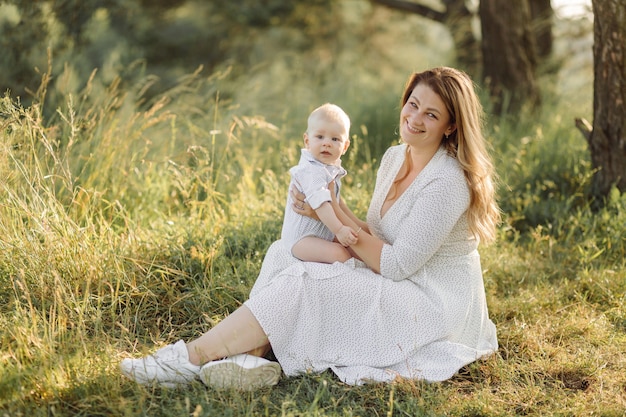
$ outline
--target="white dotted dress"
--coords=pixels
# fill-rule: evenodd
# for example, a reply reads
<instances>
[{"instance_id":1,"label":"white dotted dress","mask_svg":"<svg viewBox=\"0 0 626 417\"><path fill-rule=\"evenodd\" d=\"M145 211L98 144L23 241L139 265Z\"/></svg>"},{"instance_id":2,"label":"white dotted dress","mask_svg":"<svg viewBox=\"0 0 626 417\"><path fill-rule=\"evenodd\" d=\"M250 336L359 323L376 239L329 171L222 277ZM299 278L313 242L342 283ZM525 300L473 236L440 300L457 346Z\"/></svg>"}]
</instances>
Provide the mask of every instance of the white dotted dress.
<instances>
[{"instance_id":1,"label":"white dotted dress","mask_svg":"<svg viewBox=\"0 0 626 417\"><path fill-rule=\"evenodd\" d=\"M434 381L449 379L463 366L497 350L496 330L488 315L477 241L469 236L466 212L469 202L469 189L457 160L440 149L408 188L381 219L380 213L384 200L405 156L406 144L389 148L382 160L367 218L370 231L385 242L381 256L381 274L374 273L358 260L352 259L343 263L325 264L299 261L291 255L280 240L271 245L267 253L259 276L246 303L268 336L275 355L287 376L330 369L347 384L360 384L371 381L391 381L397 376Z\"/></svg>"}]
</instances>

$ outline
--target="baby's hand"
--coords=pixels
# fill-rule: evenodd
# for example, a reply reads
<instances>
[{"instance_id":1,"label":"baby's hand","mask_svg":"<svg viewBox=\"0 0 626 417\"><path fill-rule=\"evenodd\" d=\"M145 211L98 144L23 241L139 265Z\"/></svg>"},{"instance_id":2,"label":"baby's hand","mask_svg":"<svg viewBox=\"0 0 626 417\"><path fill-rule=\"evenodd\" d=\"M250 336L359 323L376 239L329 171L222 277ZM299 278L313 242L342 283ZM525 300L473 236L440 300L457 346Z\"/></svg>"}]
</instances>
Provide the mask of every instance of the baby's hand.
<instances>
[{"instance_id":1,"label":"baby's hand","mask_svg":"<svg viewBox=\"0 0 626 417\"><path fill-rule=\"evenodd\" d=\"M358 240L358 234L349 227L344 225L336 233L336 237L339 242L345 247L347 247L356 244Z\"/></svg>"}]
</instances>

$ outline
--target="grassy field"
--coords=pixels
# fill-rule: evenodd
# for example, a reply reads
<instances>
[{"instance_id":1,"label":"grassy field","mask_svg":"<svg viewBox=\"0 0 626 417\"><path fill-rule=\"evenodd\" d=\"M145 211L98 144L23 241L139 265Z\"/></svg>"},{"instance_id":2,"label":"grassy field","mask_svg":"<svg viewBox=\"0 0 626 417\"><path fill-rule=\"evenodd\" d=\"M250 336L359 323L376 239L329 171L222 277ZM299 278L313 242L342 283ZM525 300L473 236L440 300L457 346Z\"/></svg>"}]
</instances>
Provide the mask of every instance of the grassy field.
<instances>
[{"instance_id":1,"label":"grassy field","mask_svg":"<svg viewBox=\"0 0 626 417\"><path fill-rule=\"evenodd\" d=\"M490 313L498 329L500 348L495 355L466 367L449 381L434 384L412 381L354 387L342 384L329 373L282 379L277 386L252 393L209 390L199 382L180 390L145 388L123 378L116 368L122 357L150 352L166 343L199 335L243 302L259 270L267 246L279 236L287 182L286 169L297 161L303 118L284 117L280 122L244 113L239 103L220 98L220 87L229 82L227 73L204 77L196 73L162 96L145 98L145 85L126 86L117 82L103 87L91 82L80 94L68 95L59 109L47 107L45 80L33 105L25 108L8 95L0 100L0 415L7 416L374 416L626 416L626 287L625 254L626 196L614 190L602 207L586 198L592 172L583 137L574 129L572 120L562 116L566 107L558 98L546 104L540 116L523 116L514 121L490 121L487 127L500 177L500 201L505 217L497 244L481 249ZM352 147L344 162L350 173L343 195L357 214L365 215L381 150L393 142L393 131L356 122ZM399 90L370 110L370 120L387 113L386 125L395 123Z\"/></svg>"}]
</instances>

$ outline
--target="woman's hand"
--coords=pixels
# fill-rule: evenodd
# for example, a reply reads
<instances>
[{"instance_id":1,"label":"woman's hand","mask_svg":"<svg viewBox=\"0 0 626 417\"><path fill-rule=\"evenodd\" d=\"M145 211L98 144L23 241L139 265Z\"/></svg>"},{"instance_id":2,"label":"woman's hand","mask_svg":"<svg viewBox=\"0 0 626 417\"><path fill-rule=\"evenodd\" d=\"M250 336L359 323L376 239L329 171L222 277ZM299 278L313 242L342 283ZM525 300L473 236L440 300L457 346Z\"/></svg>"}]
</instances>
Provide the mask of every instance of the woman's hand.
<instances>
[{"instance_id":1,"label":"woman's hand","mask_svg":"<svg viewBox=\"0 0 626 417\"><path fill-rule=\"evenodd\" d=\"M291 187L290 192L293 201L292 208L296 213L312 218L316 220L320 220L317 214L311 207L306 200L306 196L302 193L295 187Z\"/></svg>"}]
</instances>

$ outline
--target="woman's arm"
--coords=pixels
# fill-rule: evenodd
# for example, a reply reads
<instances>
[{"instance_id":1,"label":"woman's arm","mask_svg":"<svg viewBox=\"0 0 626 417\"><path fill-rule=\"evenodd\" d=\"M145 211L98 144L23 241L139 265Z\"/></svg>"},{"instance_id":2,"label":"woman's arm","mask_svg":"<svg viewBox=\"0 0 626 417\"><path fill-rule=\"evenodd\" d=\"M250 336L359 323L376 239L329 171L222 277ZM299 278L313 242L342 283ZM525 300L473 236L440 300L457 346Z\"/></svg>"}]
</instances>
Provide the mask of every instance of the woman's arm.
<instances>
[{"instance_id":1,"label":"woman's arm","mask_svg":"<svg viewBox=\"0 0 626 417\"><path fill-rule=\"evenodd\" d=\"M354 256L362 260L371 269L379 274L380 270L380 263L383 241L369 234L369 228L367 223L357 218L342 201L338 203L335 197L331 203L336 216L345 225L358 232L357 236L358 242L348 247ZM305 200L306 196L293 187L290 191L293 201L292 209L298 213L319 220L319 216ZM334 187L332 183L328 185L331 192L331 198L335 196Z\"/></svg>"},{"instance_id":2,"label":"woman's arm","mask_svg":"<svg viewBox=\"0 0 626 417\"><path fill-rule=\"evenodd\" d=\"M358 231L358 242L352 245L348 248L371 269L376 273L380 273L380 267L381 255L384 242L369 233L369 228L366 232L360 224L364 224L367 228L367 223L361 221L348 210L349 214L342 209L341 204L335 199L335 194L331 189L332 203L333 207L337 216L342 223Z\"/></svg>"},{"instance_id":3,"label":"woman's arm","mask_svg":"<svg viewBox=\"0 0 626 417\"><path fill-rule=\"evenodd\" d=\"M291 187L289 191L291 195L293 203L292 204L292 209L297 213L317 220L321 220L317 212L313 210L306 200L306 195L301 192L295 187ZM357 226L354 230L362 229L369 233L369 227L366 222L361 220L357 217L352 212L342 200L340 200L339 205L341 209L351 220ZM332 182L329 186L329 190L334 194L334 185Z\"/></svg>"},{"instance_id":4,"label":"woman's arm","mask_svg":"<svg viewBox=\"0 0 626 417\"><path fill-rule=\"evenodd\" d=\"M338 201L334 189L334 184L329 184L329 188L331 192L331 203L339 220L344 224L358 231L358 241L348 248L371 269L376 273L380 273L380 269L381 255L384 242L380 239L370 234L367 223L362 221L355 216L342 201Z\"/></svg>"},{"instance_id":5,"label":"woman's arm","mask_svg":"<svg viewBox=\"0 0 626 417\"><path fill-rule=\"evenodd\" d=\"M363 230L369 233L369 228L368 224L364 221L361 220L357 217L353 213L344 202L342 198L339 202L339 206L344 213Z\"/></svg>"},{"instance_id":6,"label":"woman's arm","mask_svg":"<svg viewBox=\"0 0 626 417\"><path fill-rule=\"evenodd\" d=\"M358 237L356 229L352 229L341 222L337 216L331 204L332 203L325 202L320 207L315 210L319 218L325 225L335 236L339 243L345 247L347 247L353 244L357 241Z\"/></svg>"}]
</instances>

